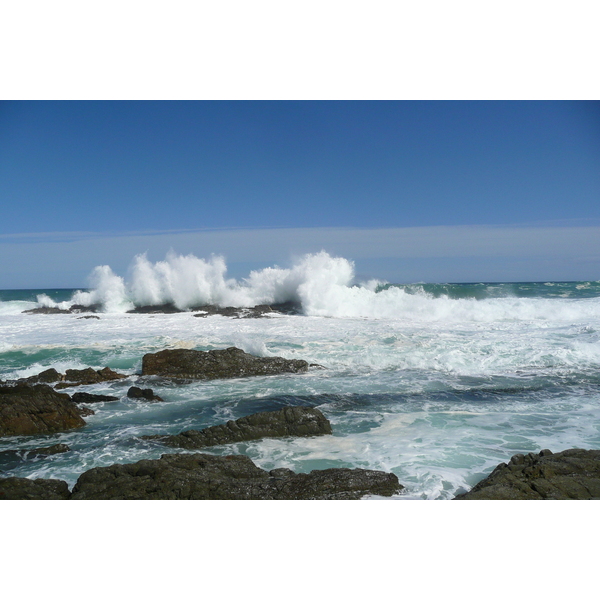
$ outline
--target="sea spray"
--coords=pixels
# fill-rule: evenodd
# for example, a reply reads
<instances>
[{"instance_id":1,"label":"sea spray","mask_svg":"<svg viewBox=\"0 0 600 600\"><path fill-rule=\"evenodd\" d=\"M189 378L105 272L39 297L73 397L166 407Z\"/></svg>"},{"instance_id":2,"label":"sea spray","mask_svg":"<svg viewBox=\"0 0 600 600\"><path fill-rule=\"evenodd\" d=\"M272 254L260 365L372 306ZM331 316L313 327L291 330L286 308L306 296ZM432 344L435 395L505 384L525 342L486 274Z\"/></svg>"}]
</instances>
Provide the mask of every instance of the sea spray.
<instances>
[{"instance_id":1,"label":"sea spray","mask_svg":"<svg viewBox=\"0 0 600 600\"><path fill-rule=\"evenodd\" d=\"M302 256L290 268L270 267L254 271L241 280L227 278L227 267L224 257L215 255L205 259L192 255L179 255L171 250L163 261L152 263L145 254L137 255L130 266L126 280L113 272L108 265L96 267L90 278L92 291L77 291L69 302L56 302L44 294L38 297L38 306L68 308L70 304L101 305L103 312L112 313L125 312L137 306L172 304L182 311L211 303L220 306L249 307L261 304L276 304L290 301L300 303L304 314L310 316L406 320L410 322L470 322L491 323L499 321L559 321L576 322L600 316L600 283L594 282L539 284L417 284L401 285L372 280L366 283L355 283L354 263L346 258L333 257L324 251Z\"/></svg>"}]
</instances>

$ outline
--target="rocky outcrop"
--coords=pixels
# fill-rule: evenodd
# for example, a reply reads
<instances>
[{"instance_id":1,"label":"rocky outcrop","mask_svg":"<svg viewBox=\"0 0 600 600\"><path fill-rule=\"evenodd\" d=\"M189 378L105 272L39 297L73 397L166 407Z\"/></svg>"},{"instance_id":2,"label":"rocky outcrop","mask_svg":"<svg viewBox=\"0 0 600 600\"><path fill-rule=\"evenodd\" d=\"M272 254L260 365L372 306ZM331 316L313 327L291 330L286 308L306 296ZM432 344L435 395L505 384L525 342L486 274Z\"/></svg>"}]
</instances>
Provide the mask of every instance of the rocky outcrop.
<instances>
[{"instance_id":1,"label":"rocky outcrop","mask_svg":"<svg viewBox=\"0 0 600 600\"><path fill-rule=\"evenodd\" d=\"M39 307L22 311L25 314L74 314L88 312L100 312L101 306L97 304L86 306L75 304L68 309L61 309L57 307Z\"/></svg>"},{"instance_id":2,"label":"rocky outcrop","mask_svg":"<svg viewBox=\"0 0 600 600\"><path fill-rule=\"evenodd\" d=\"M305 360L290 360L279 357L258 357L245 353L243 350L233 347L222 350L203 351L183 349L166 350L156 353L144 355L142 361L142 375L157 375L165 377L180 379L206 379L231 378L262 375L272 375L286 373L296 373L307 372L309 365Z\"/></svg>"},{"instance_id":3,"label":"rocky outcrop","mask_svg":"<svg viewBox=\"0 0 600 600\"><path fill-rule=\"evenodd\" d=\"M26 435L52 433L85 426L85 422L67 394L62 394L55 391L49 386L42 384L30 386L25 384L0 387L0 436Z\"/></svg>"},{"instance_id":4,"label":"rocky outcrop","mask_svg":"<svg viewBox=\"0 0 600 600\"><path fill-rule=\"evenodd\" d=\"M186 312L183 310L178 308L174 305L170 303L160 305L149 305L137 307L126 312L132 314L160 314L158 313L167 314Z\"/></svg>"},{"instance_id":5,"label":"rocky outcrop","mask_svg":"<svg viewBox=\"0 0 600 600\"><path fill-rule=\"evenodd\" d=\"M131 386L127 393L127 397L133 399L151 402L163 402L164 400L160 397L154 394L153 390L149 388L145 388L143 389L136 386Z\"/></svg>"},{"instance_id":6,"label":"rocky outcrop","mask_svg":"<svg viewBox=\"0 0 600 600\"><path fill-rule=\"evenodd\" d=\"M473 500L488 499L497 500L600 499L600 450L569 449L555 454L548 450L542 450L539 454L531 453L526 455L518 454L512 457L509 462L498 465L491 474L472 488L469 492L458 495L455 499Z\"/></svg>"},{"instance_id":7,"label":"rocky outcrop","mask_svg":"<svg viewBox=\"0 0 600 600\"><path fill-rule=\"evenodd\" d=\"M143 436L143 439L149 439L158 441L168 446L189 449L194 449L230 443L277 437L326 435L332 433L331 424L318 409L309 407L285 407L277 411L263 412L243 417L235 421L231 420L224 424L211 427L201 430L189 430L177 435L165 436L156 435L152 436Z\"/></svg>"},{"instance_id":8,"label":"rocky outcrop","mask_svg":"<svg viewBox=\"0 0 600 600\"><path fill-rule=\"evenodd\" d=\"M67 483L61 480L49 479L33 479L11 477L9 478L0 478L0 500L62 500L71 498Z\"/></svg>"},{"instance_id":9,"label":"rocky outcrop","mask_svg":"<svg viewBox=\"0 0 600 600\"><path fill-rule=\"evenodd\" d=\"M216 315L220 315L235 318L261 318L265 317L269 314L280 312L268 305L257 305L253 307L246 308L232 307L219 307L215 305L203 305L205 306L194 307L191 311L198 313L193 315L196 317L206 317Z\"/></svg>"},{"instance_id":10,"label":"rocky outcrop","mask_svg":"<svg viewBox=\"0 0 600 600\"><path fill-rule=\"evenodd\" d=\"M122 379L129 376L118 373L107 367L99 370L95 370L91 368L81 369L67 369L65 374L60 373L53 368L48 369L36 375L14 381L5 382L8 384L19 384L56 383L55 389L62 389L82 385L86 385Z\"/></svg>"},{"instance_id":11,"label":"rocky outcrop","mask_svg":"<svg viewBox=\"0 0 600 600\"><path fill-rule=\"evenodd\" d=\"M403 489L395 475L378 471L359 469L328 469L307 474L297 474L288 469L276 469L269 472L260 469L246 456L215 456L203 454L172 454L163 456L157 460L143 460L133 464L94 468L81 475L73 489L71 499L213 499L217 500L236 499L358 499L366 495L392 496Z\"/></svg>"},{"instance_id":12,"label":"rocky outcrop","mask_svg":"<svg viewBox=\"0 0 600 600\"><path fill-rule=\"evenodd\" d=\"M55 389L61 389L83 385L87 385L117 380L126 378L128 376L118 373L107 367L99 370L95 370L91 368L81 369L67 369L62 381L56 384Z\"/></svg>"},{"instance_id":13,"label":"rocky outcrop","mask_svg":"<svg viewBox=\"0 0 600 600\"><path fill-rule=\"evenodd\" d=\"M75 392L71 398L72 401L76 403L88 403L111 402L117 401L120 399L118 397L110 396L106 395L94 394L83 392Z\"/></svg>"}]
</instances>

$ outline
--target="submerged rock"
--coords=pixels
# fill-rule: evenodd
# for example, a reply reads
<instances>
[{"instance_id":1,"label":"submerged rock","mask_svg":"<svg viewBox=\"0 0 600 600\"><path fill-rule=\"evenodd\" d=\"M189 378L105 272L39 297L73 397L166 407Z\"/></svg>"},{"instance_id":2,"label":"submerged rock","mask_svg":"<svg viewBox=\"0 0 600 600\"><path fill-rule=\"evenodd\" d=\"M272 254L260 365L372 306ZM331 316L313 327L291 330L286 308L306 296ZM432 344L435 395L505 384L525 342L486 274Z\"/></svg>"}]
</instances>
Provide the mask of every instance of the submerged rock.
<instances>
[{"instance_id":1,"label":"submerged rock","mask_svg":"<svg viewBox=\"0 0 600 600\"><path fill-rule=\"evenodd\" d=\"M138 399L147 401L152 402L163 402L164 400L160 397L154 394L154 392L152 389L148 388L143 389L136 386L131 386L127 393L127 397L134 399Z\"/></svg>"},{"instance_id":2,"label":"submerged rock","mask_svg":"<svg viewBox=\"0 0 600 600\"><path fill-rule=\"evenodd\" d=\"M133 464L94 468L81 475L73 489L71 498L76 500L95 499L311 499L358 499L366 495L392 496L403 489L394 474L362 469L330 469L303 474L297 474L287 469L278 469L268 472L259 468L246 456L215 456L203 454L167 454L156 460L143 460Z\"/></svg>"},{"instance_id":3,"label":"submerged rock","mask_svg":"<svg viewBox=\"0 0 600 600\"><path fill-rule=\"evenodd\" d=\"M142 361L142 375L156 375L173 378L184 379L212 379L307 372L309 365L305 360L290 360L279 357L258 357L248 354L235 346L222 350L203 351L183 349L168 350L144 355Z\"/></svg>"},{"instance_id":4,"label":"submerged rock","mask_svg":"<svg viewBox=\"0 0 600 600\"><path fill-rule=\"evenodd\" d=\"M324 435L332 433L331 424L318 409L309 407L285 407L280 410L253 414L234 421L230 420L225 424L214 426L201 430L189 430L177 435L165 436L156 435L150 436L143 436L143 439L153 439L169 446L188 449L196 449L211 446L237 442L257 440L263 438L294 436L303 436Z\"/></svg>"},{"instance_id":5,"label":"submerged rock","mask_svg":"<svg viewBox=\"0 0 600 600\"><path fill-rule=\"evenodd\" d=\"M491 474L472 488L469 492L459 495L454 499L475 500L490 499L494 500L587 499L600 499L600 450L570 449L554 454L549 450L542 450L539 454L531 453L526 455L518 454L512 457L509 462L498 465Z\"/></svg>"},{"instance_id":6,"label":"submerged rock","mask_svg":"<svg viewBox=\"0 0 600 600\"><path fill-rule=\"evenodd\" d=\"M0 436L26 435L52 433L65 430L82 427L86 424L67 394L58 393L49 386L44 384L34 385L19 384L11 386L0 386Z\"/></svg>"},{"instance_id":7,"label":"submerged rock","mask_svg":"<svg viewBox=\"0 0 600 600\"><path fill-rule=\"evenodd\" d=\"M8 478L0 478L0 500L61 500L68 499L71 495L69 491L67 483L61 480L49 479L33 479L10 477Z\"/></svg>"}]
</instances>

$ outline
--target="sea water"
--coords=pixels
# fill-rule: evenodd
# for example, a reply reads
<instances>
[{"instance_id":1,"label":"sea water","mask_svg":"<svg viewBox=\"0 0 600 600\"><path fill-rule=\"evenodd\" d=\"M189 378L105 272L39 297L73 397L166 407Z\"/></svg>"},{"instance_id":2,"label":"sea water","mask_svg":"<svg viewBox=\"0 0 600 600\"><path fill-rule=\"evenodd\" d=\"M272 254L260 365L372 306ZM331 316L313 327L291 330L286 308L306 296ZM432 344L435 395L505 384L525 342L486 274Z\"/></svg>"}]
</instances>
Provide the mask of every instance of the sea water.
<instances>
[{"instance_id":1,"label":"sea water","mask_svg":"<svg viewBox=\"0 0 600 600\"><path fill-rule=\"evenodd\" d=\"M0 380L28 377L52 367L64 373L67 368L108 367L130 376L123 380L70 389L117 396L120 401L95 404L84 428L46 436L20 436L0 439L0 476L65 479L71 487L81 473L94 467L158 458L165 453L182 451L140 439L142 435L180 432L215 425L259 411L275 410L287 405L318 407L332 422L333 436L269 439L202 449L209 454L246 454L262 469L285 467L301 472L332 467L371 468L395 473L406 490L395 499L449 499L471 487L514 454L572 448L600 448L600 282L453 283L399 285L381 281L355 282L352 261L322 253L304 256L290 269L275 267L253 272L240 281L227 278L224 258L168 255L164 262L152 263L143 255L135 258L127 277L119 277L107 266L96 267L87 290L0 290ZM235 346L255 355L301 359L324 366L302 374L177 383L154 377L139 379L143 354L170 348L217 349ZM238 319L221 316L196 317L188 308L208 303L224 306L246 306L289 301L301 303L302 315L272 314L269 318ZM42 306L67 308L72 304L100 305L99 319L84 319L82 314L23 314L24 310ZM144 403L126 397L129 386L152 387L165 403ZM126 312L135 306L171 303L186 312L171 314L134 314ZM68 444L72 451L43 458L27 458L26 450L58 443ZM18 448L19 454L1 452Z\"/></svg>"}]
</instances>

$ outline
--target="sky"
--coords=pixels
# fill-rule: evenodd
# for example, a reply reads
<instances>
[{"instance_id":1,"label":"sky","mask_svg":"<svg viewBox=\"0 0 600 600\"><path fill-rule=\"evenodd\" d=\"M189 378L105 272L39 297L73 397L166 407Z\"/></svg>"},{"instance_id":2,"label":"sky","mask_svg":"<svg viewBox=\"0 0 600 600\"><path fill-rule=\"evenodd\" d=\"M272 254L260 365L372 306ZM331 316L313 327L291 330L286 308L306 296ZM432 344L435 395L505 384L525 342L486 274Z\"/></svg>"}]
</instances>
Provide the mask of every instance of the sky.
<instances>
[{"instance_id":1,"label":"sky","mask_svg":"<svg viewBox=\"0 0 600 600\"><path fill-rule=\"evenodd\" d=\"M393 282L434 281L600 280L600 101L194 101L1 101L0 111L0 288L81 287L95 265L107 264L122 275L136 254L146 252L152 261L162 260L168 250L207 258L212 253L225 255L231 277L245 277L251 269L288 264L304 253L323 250L355 261L357 279L375 277Z\"/></svg>"}]
</instances>

